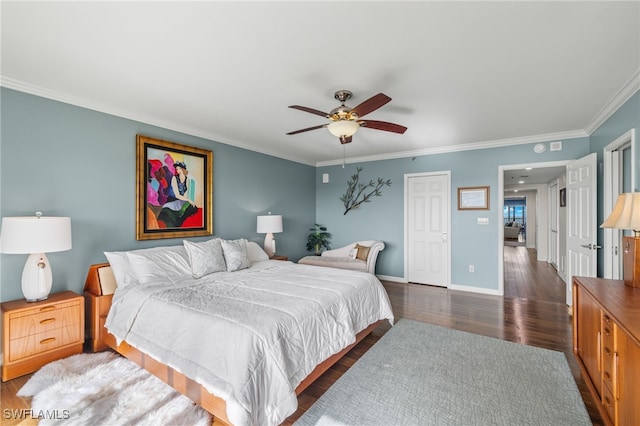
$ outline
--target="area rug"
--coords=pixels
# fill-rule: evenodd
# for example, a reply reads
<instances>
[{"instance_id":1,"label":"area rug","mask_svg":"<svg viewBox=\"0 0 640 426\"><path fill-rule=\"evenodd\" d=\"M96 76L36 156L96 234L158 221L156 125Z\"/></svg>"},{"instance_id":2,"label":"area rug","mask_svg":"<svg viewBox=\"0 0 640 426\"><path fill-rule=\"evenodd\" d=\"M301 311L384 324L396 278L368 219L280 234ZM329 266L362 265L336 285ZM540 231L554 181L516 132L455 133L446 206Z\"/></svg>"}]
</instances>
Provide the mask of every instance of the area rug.
<instances>
[{"instance_id":1,"label":"area rug","mask_svg":"<svg viewBox=\"0 0 640 426\"><path fill-rule=\"evenodd\" d=\"M360 426L385 425L421 426L426 425L591 425L591 421L563 353L472 334L403 319L394 326L339 379L325 392L295 424L296 426L323 425L356 425Z\"/></svg>"},{"instance_id":2,"label":"area rug","mask_svg":"<svg viewBox=\"0 0 640 426\"><path fill-rule=\"evenodd\" d=\"M36 372L19 391L16 395L24 397L33 396L31 411L33 417L42 417L38 425L154 425L211 425L212 419L208 412L197 406L193 402L129 360L111 352L105 352L94 354L78 354L46 365Z\"/></svg>"}]
</instances>

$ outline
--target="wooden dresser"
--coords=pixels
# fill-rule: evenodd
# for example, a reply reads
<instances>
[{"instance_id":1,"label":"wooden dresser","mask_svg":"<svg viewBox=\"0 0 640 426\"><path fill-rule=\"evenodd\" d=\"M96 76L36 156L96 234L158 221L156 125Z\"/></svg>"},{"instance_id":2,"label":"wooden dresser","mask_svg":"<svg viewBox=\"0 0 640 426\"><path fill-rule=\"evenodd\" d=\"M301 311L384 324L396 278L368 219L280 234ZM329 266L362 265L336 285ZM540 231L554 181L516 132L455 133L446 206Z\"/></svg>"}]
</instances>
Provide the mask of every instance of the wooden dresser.
<instances>
[{"instance_id":1,"label":"wooden dresser","mask_svg":"<svg viewBox=\"0 0 640 426\"><path fill-rule=\"evenodd\" d=\"M585 381L606 424L621 425L640 425L640 289L625 286L621 280L610 280L597 278L573 277L573 304L574 308L573 327L573 347Z\"/></svg>"},{"instance_id":2,"label":"wooden dresser","mask_svg":"<svg viewBox=\"0 0 640 426\"><path fill-rule=\"evenodd\" d=\"M54 360L82 352L84 341L84 298L70 290L59 293L51 294L48 299L40 302L28 302L24 299L1 303L1 308L3 319L3 353L2 382L37 370L42 366Z\"/></svg>"}]
</instances>

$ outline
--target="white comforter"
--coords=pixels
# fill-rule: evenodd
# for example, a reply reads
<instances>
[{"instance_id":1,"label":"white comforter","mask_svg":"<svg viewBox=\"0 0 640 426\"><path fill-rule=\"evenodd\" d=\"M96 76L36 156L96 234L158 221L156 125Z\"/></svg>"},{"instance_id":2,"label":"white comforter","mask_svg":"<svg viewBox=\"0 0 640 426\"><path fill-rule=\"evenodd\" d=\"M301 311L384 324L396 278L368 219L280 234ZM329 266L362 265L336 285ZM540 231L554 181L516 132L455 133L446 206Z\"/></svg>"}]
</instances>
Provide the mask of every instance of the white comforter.
<instances>
[{"instance_id":1,"label":"white comforter","mask_svg":"<svg viewBox=\"0 0 640 426\"><path fill-rule=\"evenodd\" d=\"M165 279L152 285L130 285L116 291L106 325L112 334L202 384L210 392L226 400L228 419L236 425L277 425L297 409L296 387L319 363L355 341L355 334L380 319L394 320L387 293L375 276L367 273L295 264L288 262L270 260L256 263L250 268L242 271L213 273L202 278Z\"/></svg>"}]
</instances>

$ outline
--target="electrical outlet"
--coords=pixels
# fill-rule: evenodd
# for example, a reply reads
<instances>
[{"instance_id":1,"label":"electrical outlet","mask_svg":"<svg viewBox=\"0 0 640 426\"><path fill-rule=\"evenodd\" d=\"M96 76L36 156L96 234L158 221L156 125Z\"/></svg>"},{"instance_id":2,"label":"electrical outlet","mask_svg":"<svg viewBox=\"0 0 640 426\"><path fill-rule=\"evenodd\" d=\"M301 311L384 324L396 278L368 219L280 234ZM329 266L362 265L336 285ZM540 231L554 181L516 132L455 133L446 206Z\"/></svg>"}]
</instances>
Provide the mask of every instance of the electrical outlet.
<instances>
[{"instance_id":1,"label":"electrical outlet","mask_svg":"<svg viewBox=\"0 0 640 426\"><path fill-rule=\"evenodd\" d=\"M469 265L469 271L470 273L474 273L475 271L475 266L473 265Z\"/></svg>"}]
</instances>

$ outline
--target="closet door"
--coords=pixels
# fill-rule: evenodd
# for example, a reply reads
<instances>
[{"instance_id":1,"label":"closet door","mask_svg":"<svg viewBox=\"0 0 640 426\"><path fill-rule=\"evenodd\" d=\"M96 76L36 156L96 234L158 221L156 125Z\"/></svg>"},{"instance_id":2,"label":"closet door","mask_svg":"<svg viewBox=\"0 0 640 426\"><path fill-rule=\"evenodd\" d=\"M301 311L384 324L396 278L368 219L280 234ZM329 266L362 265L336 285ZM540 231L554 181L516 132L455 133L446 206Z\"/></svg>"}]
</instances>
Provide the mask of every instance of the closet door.
<instances>
[{"instance_id":1,"label":"closet door","mask_svg":"<svg viewBox=\"0 0 640 426\"><path fill-rule=\"evenodd\" d=\"M450 265L449 234L450 192L449 175L421 175L408 177L405 181L407 198L406 202L407 208L407 280L411 282L442 286L448 286Z\"/></svg>"}]
</instances>

